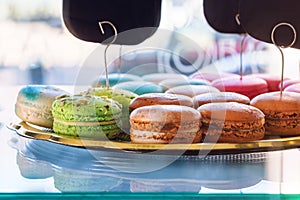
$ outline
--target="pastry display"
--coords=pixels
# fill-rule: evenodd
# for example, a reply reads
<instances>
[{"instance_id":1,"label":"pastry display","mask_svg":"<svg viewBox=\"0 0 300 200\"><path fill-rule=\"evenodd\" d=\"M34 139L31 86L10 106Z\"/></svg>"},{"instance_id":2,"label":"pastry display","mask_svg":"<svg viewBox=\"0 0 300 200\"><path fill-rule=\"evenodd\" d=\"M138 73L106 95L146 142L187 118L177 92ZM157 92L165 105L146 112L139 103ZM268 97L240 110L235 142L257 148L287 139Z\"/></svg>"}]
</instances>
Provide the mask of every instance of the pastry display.
<instances>
[{"instance_id":1,"label":"pastry display","mask_svg":"<svg viewBox=\"0 0 300 200\"><path fill-rule=\"evenodd\" d=\"M127 82L132 81L142 81L142 78L136 75L131 74L127 74L121 73L122 74L116 73L110 73L108 77L108 81L110 86L113 86L119 83ZM101 76L93 85L94 87L105 86L106 86L106 78L105 76Z\"/></svg>"},{"instance_id":2,"label":"pastry display","mask_svg":"<svg viewBox=\"0 0 300 200\"><path fill-rule=\"evenodd\" d=\"M201 118L200 113L196 110L192 108L186 106L172 105L154 105L150 106L146 106L138 108L133 111L130 116L130 124L131 126L130 133L131 143L154 143L156 144L161 143L186 143L188 144L200 142L202 135L200 128L201 124L200 119Z\"/></svg>"},{"instance_id":3,"label":"pastry display","mask_svg":"<svg viewBox=\"0 0 300 200\"><path fill-rule=\"evenodd\" d=\"M178 94L187 96L192 97L193 97L200 94L207 93L211 93L218 92L220 91L216 88L211 86L205 85L182 85L184 86L179 86L168 89L165 93L172 94Z\"/></svg>"},{"instance_id":4,"label":"pastry display","mask_svg":"<svg viewBox=\"0 0 300 200\"><path fill-rule=\"evenodd\" d=\"M198 109L202 117L201 122L202 122L203 140L205 142L228 142L235 143L253 141L263 139L265 134L265 130L264 125L265 121L265 117L264 113L257 108L252 106L234 102L227 102L223 103L210 103L202 105Z\"/></svg>"},{"instance_id":5,"label":"pastry display","mask_svg":"<svg viewBox=\"0 0 300 200\"><path fill-rule=\"evenodd\" d=\"M52 86L34 85L29 85L20 89L17 98L15 106L15 112L18 117L23 120L32 124L48 128L52 128L53 123L52 108L51 106L53 101L60 96L69 95L66 91Z\"/></svg>"},{"instance_id":6,"label":"pastry display","mask_svg":"<svg viewBox=\"0 0 300 200\"><path fill-rule=\"evenodd\" d=\"M195 96L193 99L194 104L195 108L197 108L204 104L218 102L234 102L246 104L250 104L250 100L247 96L240 94L232 92L219 92L215 93L206 93Z\"/></svg>"},{"instance_id":7,"label":"pastry display","mask_svg":"<svg viewBox=\"0 0 300 200\"><path fill-rule=\"evenodd\" d=\"M140 81L129 81L131 82L127 82L116 84L117 85L113 86L113 89L121 89L130 91L135 93L136 94L140 95L148 93L161 93L163 92L163 88L160 86L156 84L150 82Z\"/></svg>"},{"instance_id":8,"label":"pastry display","mask_svg":"<svg viewBox=\"0 0 300 200\"><path fill-rule=\"evenodd\" d=\"M273 135L289 136L294 135L300 135L300 94L293 92L283 92L282 94L279 92L272 92L268 93L262 94L258 96L251 100L250 104L258 108L264 112L266 121L265 126L267 133Z\"/></svg>"},{"instance_id":9,"label":"pastry display","mask_svg":"<svg viewBox=\"0 0 300 200\"><path fill-rule=\"evenodd\" d=\"M120 121L122 110L122 105L115 101L111 99L105 97L89 96L83 96L79 95L77 96L60 98L54 101L52 107L52 111L54 119L53 126L54 133L73 136L80 137L88 137L98 139L113 139L121 132L120 125Z\"/></svg>"},{"instance_id":10,"label":"pastry display","mask_svg":"<svg viewBox=\"0 0 300 200\"><path fill-rule=\"evenodd\" d=\"M129 107L130 110L134 110L140 107L152 105L180 105L184 106L193 107L193 102L191 98L187 96L174 94L156 93L147 93L149 94L144 94L139 96L135 98L130 102Z\"/></svg>"},{"instance_id":11,"label":"pastry display","mask_svg":"<svg viewBox=\"0 0 300 200\"><path fill-rule=\"evenodd\" d=\"M222 79L218 79L212 82L212 85L221 91L230 92L234 92L245 95L251 99L260 94L268 92L268 86L266 81L260 78L248 77L246 76L241 79L240 77L231 77Z\"/></svg>"}]
</instances>

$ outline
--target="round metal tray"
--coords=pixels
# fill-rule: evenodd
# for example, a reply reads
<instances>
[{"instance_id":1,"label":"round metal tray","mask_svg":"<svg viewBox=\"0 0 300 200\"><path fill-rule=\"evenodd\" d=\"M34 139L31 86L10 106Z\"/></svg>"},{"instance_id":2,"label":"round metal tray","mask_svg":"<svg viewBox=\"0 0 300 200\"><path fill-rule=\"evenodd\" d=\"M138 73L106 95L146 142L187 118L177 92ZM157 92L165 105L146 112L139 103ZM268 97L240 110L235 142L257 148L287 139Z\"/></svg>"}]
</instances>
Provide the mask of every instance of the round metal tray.
<instances>
[{"instance_id":1,"label":"round metal tray","mask_svg":"<svg viewBox=\"0 0 300 200\"><path fill-rule=\"evenodd\" d=\"M150 153L155 155L159 154L166 155L196 155L200 156L209 155L219 155L234 154L258 152L262 152L289 149L300 147L300 136L292 137L272 138L268 136L263 140L241 143L206 143L184 144L133 144L129 142L108 141L104 141L85 138L73 137L65 136L56 134L50 129L34 126L23 121L16 123L12 123L7 127L21 136L28 138L48 141L53 143L88 149L107 151L116 152L125 151L129 153L137 154Z\"/></svg>"}]
</instances>

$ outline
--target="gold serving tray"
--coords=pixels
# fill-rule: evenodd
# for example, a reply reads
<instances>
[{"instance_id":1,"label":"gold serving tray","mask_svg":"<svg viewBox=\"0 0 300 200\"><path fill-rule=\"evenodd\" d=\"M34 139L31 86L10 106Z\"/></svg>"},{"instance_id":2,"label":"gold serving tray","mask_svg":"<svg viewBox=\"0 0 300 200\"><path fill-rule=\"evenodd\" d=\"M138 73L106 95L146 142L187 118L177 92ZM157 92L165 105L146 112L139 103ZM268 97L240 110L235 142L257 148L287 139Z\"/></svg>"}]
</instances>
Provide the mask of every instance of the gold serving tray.
<instances>
[{"instance_id":1,"label":"gold serving tray","mask_svg":"<svg viewBox=\"0 0 300 200\"><path fill-rule=\"evenodd\" d=\"M241 143L207 143L185 144L133 144L129 142L108 141L104 141L92 139L75 137L64 136L56 134L49 129L44 128L40 128L22 121L18 123L11 123L8 128L15 131L18 135L28 138L48 141L54 143L76 147L96 150L125 152L134 153L138 153L140 154L149 152L154 154L177 155L213 155L246 153L271 151L289 149L300 147L300 136L295 137L273 138L268 136L263 140Z\"/></svg>"}]
</instances>

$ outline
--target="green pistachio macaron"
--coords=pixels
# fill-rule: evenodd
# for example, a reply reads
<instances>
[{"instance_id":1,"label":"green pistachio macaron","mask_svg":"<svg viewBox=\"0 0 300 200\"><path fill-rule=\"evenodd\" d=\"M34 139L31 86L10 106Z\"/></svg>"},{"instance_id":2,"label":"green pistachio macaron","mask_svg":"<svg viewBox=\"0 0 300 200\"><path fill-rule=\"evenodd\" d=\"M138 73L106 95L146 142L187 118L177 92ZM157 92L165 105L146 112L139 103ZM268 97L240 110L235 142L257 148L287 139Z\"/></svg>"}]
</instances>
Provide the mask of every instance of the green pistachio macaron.
<instances>
[{"instance_id":1,"label":"green pistachio macaron","mask_svg":"<svg viewBox=\"0 0 300 200\"><path fill-rule=\"evenodd\" d=\"M52 112L54 120L53 125L53 129L55 133L59 134L82 137L87 137L101 139L114 139L121 131L120 126L120 120L122 109L122 105L115 101L111 99L104 97L91 96L75 95L77 96L60 98L54 101L52 105Z\"/></svg>"},{"instance_id":2,"label":"green pistachio macaron","mask_svg":"<svg viewBox=\"0 0 300 200\"><path fill-rule=\"evenodd\" d=\"M121 120L122 124L121 128L123 132L128 133L128 137L124 137L122 136L121 138L117 137L121 140L129 140L129 128L130 130L129 117L130 113L129 106L131 100L138 96L138 95L132 92L120 89L115 89L103 87L98 87L96 88L91 88L87 91L83 93L83 94L91 96L98 96L110 98L116 101L122 105L122 111Z\"/></svg>"}]
</instances>

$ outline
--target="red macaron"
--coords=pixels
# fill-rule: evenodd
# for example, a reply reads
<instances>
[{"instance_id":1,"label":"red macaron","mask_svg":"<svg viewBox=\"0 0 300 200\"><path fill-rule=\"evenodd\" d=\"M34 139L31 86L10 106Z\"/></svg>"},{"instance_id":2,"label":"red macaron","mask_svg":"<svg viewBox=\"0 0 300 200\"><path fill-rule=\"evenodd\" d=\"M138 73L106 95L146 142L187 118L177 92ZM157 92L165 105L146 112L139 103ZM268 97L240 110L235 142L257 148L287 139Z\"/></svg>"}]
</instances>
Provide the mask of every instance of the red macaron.
<instances>
[{"instance_id":1,"label":"red macaron","mask_svg":"<svg viewBox=\"0 0 300 200\"><path fill-rule=\"evenodd\" d=\"M206 80L210 82L214 82L212 81L222 78L235 77L239 77L239 75L230 73L219 73L221 74L215 73L198 73L190 76L192 77L190 78L197 79Z\"/></svg>"},{"instance_id":2,"label":"red macaron","mask_svg":"<svg viewBox=\"0 0 300 200\"><path fill-rule=\"evenodd\" d=\"M260 78L266 81L267 83L269 92L279 91L280 89L281 88L277 86L280 85L281 81L281 77L279 76L268 74L250 74L252 75L247 75L248 78L248 76L251 77ZM284 78L284 80L288 80L288 78Z\"/></svg>"},{"instance_id":3,"label":"red macaron","mask_svg":"<svg viewBox=\"0 0 300 200\"><path fill-rule=\"evenodd\" d=\"M231 77L222 79L218 79L212 82L212 86L218 89L223 92L234 92L245 95L251 99L260 94L268 92L268 86L266 81L260 78L250 77L245 76L241 79L240 77Z\"/></svg>"}]
</instances>

